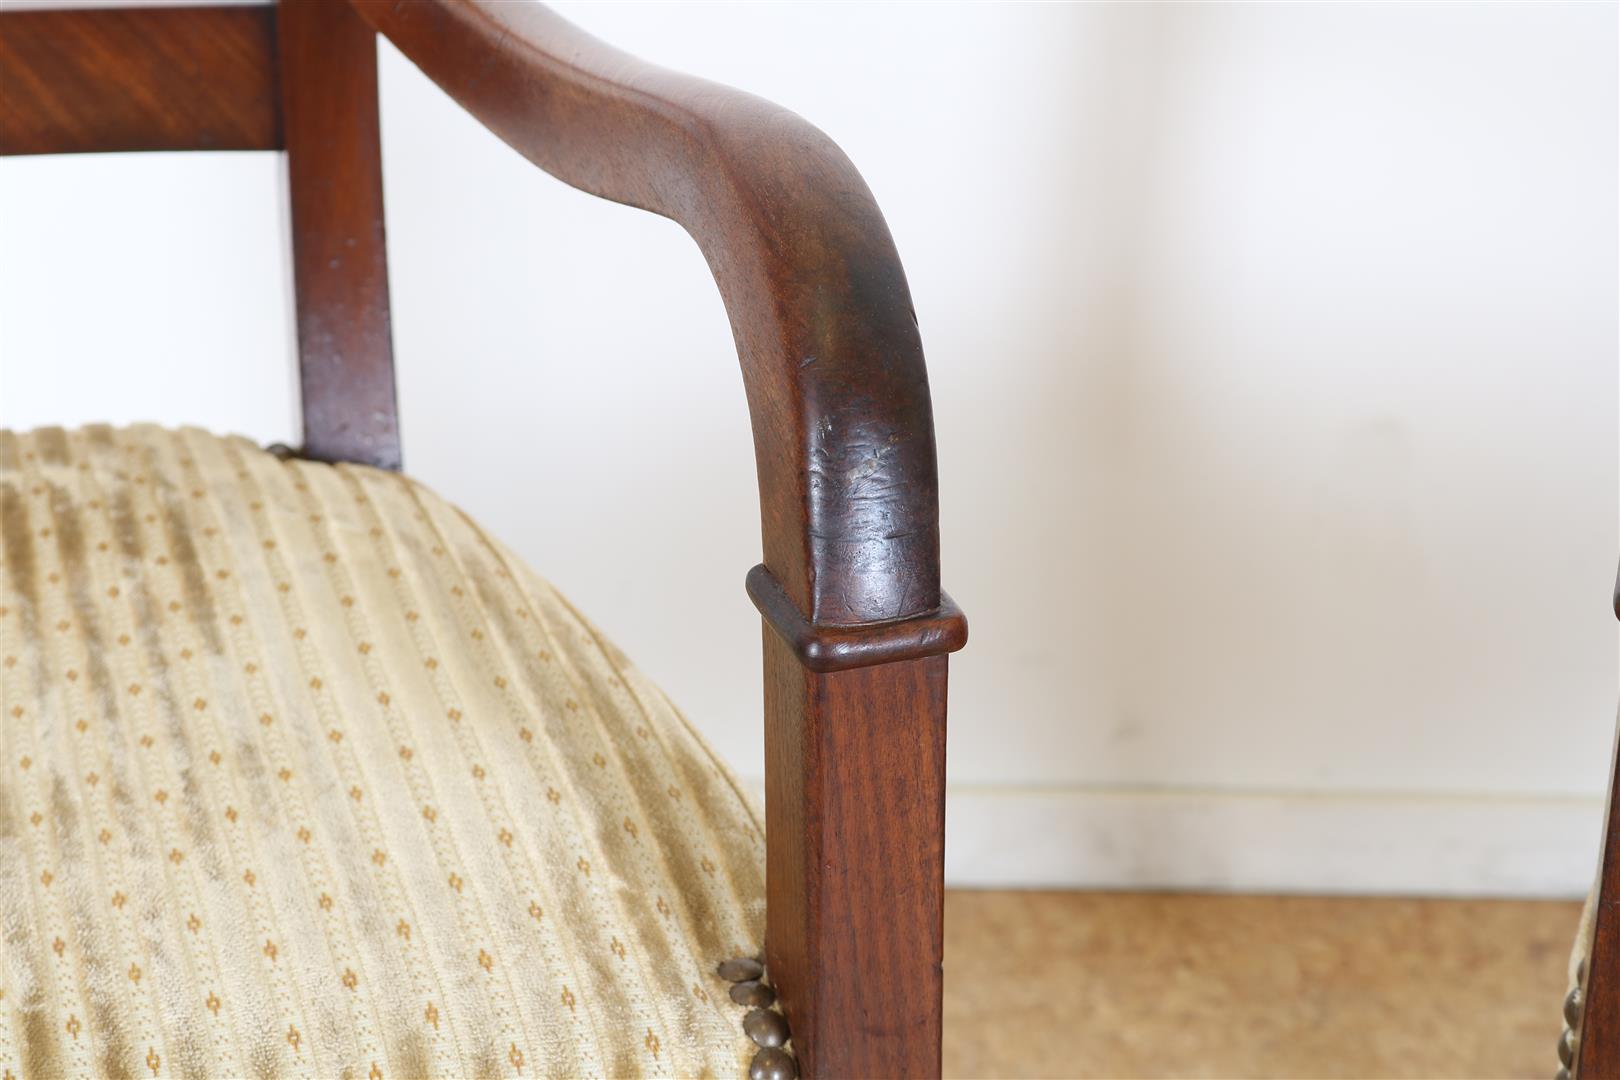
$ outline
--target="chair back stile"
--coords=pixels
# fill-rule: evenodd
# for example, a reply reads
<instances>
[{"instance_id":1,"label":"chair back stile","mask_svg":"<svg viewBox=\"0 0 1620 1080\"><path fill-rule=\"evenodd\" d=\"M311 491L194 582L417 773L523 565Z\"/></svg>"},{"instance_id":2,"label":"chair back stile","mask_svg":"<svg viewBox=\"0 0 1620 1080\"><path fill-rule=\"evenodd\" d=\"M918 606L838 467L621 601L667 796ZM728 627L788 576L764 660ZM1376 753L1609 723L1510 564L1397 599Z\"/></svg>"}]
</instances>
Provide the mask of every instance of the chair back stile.
<instances>
[{"instance_id":1,"label":"chair back stile","mask_svg":"<svg viewBox=\"0 0 1620 1080\"><path fill-rule=\"evenodd\" d=\"M205 7L0 10L0 156L184 150L285 150L287 157L303 430L302 455L321 461L352 461L398 470L401 457L389 315L378 126L375 34L347 4L307 3Z\"/></svg>"}]
</instances>

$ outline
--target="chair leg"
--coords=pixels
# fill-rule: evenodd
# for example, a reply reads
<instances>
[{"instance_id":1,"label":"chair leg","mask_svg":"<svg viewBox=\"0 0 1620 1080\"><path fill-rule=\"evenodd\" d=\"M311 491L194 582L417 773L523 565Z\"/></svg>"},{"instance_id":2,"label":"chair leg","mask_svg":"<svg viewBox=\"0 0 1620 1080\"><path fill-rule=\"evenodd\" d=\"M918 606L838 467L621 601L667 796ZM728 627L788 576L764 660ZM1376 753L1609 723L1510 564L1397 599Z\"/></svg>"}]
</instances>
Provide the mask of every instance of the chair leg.
<instances>
[{"instance_id":1,"label":"chair leg","mask_svg":"<svg viewBox=\"0 0 1620 1080\"><path fill-rule=\"evenodd\" d=\"M1557 1050L1561 1057L1571 1057L1564 1067L1587 1080L1606 1080L1610 1077L1620 1078L1620 807L1615 800L1615 788L1620 782L1620 720L1617 724L1609 772L1609 804L1604 809L1604 838L1597 862L1597 882L1592 886L1591 909L1582 919L1592 918L1591 935L1586 946L1586 959L1581 960L1581 992L1572 1007L1566 1002L1568 1029ZM1614 604L1615 619L1620 619L1620 572L1615 575Z\"/></svg>"},{"instance_id":2,"label":"chair leg","mask_svg":"<svg viewBox=\"0 0 1620 1080\"><path fill-rule=\"evenodd\" d=\"M1591 933L1581 972L1581 993L1574 1004L1566 1009L1569 1028L1560 1049L1561 1056L1570 1056L1573 1074L1592 1080L1620 1079L1620 802L1616 798L1616 786L1620 779L1620 730L1617 730L1597 880L1590 903ZM1620 619L1620 577L1616 581L1613 608ZM1573 1052L1564 1049L1573 1042Z\"/></svg>"},{"instance_id":3,"label":"chair leg","mask_svg":"<svg viewBox=\"0 0 1620 1080\"><path fill-rule=\"evenodd\" d=\"M1589 948L1584 961L1581 998L1567 1016L1574 1039L1574 1074L1589 1080L1620 1078L1620 804L1615 797L1615 784L1620 774L1612 770L1598 875L1592 902L1592 929Z\"/></svg>"},{"instance_id":4,"label":"chair leg","mask_svg":"<svg viewBox=\"0 0 1620 1080\"><path fill-rule=\"evenodd\" d=\"M808 672L785 641L765 627L767 871L767 966L788 1018L801 1074L807 1077L937 1077L940 1071L943 914L944 736L947 658L941 655L828 673Z\"/></svg>"}]
</instances>

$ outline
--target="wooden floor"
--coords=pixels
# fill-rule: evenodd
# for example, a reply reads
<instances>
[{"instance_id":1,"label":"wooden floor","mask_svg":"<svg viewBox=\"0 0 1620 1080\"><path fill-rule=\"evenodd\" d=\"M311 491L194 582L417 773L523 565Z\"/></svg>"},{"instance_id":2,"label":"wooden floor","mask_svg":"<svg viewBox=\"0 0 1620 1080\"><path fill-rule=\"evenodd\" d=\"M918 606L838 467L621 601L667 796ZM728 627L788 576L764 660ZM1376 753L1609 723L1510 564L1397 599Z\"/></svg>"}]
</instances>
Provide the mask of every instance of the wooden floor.
<instances>
[{"instance_id":1,"label":"wooden floor","mask_svg":"<svg viewBox=\"0 0 1620 1080\"><path fill-rule=\"evenodd\" d=\"M954 891L947 897L944 1065L946 1077L1224 1078L1547 1077L1554 1074L1567 955L1580 910L1576 903Z\"/></svg>"}]
</instances>

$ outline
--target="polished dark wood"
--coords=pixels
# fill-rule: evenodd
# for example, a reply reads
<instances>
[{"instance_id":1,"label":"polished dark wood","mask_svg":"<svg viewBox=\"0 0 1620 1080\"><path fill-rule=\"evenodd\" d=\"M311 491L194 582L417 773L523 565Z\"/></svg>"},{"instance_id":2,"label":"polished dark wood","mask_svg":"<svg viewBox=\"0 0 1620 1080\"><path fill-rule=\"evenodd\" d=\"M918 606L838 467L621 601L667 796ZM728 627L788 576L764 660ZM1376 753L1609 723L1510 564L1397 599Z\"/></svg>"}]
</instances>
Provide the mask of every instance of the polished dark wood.
<instances>
[{"instance_id":1,"label":"polished dark wood","mask_svg":"<svg viewBox=\"0 0 1620 1080\"><path fill-rule=\"evenodd\" d=\"M401 460L391 342L378 126L375 34L346 3L300 0L280 6L0 10L0 154L173 150L287 150L305 457L399 468Z\"/></svg>"},{"instance_id":2,"label":"polished dark wood","mask_svg":"<svg viewBox=\"0 0 1620 1080\"><path fill-rule=\"evenodd\" d=\"M921 344L905 276L884 219L858 171L827 136L793 113L750 95L648 65L593 38L537 4L474 0L359 0L360 12L451 96L523 155L574 187L673 218L694 237L714 273L734 331L751 412L764 522L765 562L812 624L839 625L896 619L935 609L939 602L936 468L929 396Z\"/></svg>"},{"instance_id":3,"label":"polished dark wood","mask_svg":"<svg viewBox=\"0 0 1620 1080\"><path fill-rule=\"evenodd\" d=\"M285 0L277 20L263 7L82 14L80 21L19 23L19 13L0 11L0 34L24 60L27 77L13 99L36 127L0 120L12 151L286 146L289 168L307 457L400 464L389 330L373 31L380 31L459 103L527 158L575 187L672 218L692 234L716 279L734 332L753 427L765 562L748 579L763 616L767 764L768 964L793 1029L792 1044L804 1076L932 1076L940 1070L944 750L947 653L964 643L967 623L940 588L936 461L927 375L906 279L883 217L859 173L828 137L795 114L738 91L650 66L605 45L535 4L489 0L353 0ZM152 73L147 28L194 19L200 59L180 69L188 101L177 104L171 76ZM105 131L96 93L152 84L160 89ZM226 138L208 109L257 120ZM189 30L160 34L159 56L191 39ZM226 25L253 42L226 48ZM240 51L242 71L216 71ZM39 28L71 27L59 41Z\"/></svg>"},{"instance_id":4,"label":"polished dark wood","mask_svg":"<svg viewBox=\"0 0 1620 1080\"><path fill-rule=\"evenodd\" d=\"M832 140L798 116L752 96L648 65L606 45L536 5L476 0L356 0L357 10L446 92L525 157L577 188L673 218L693 236L715 276L736 340L753 427L766 569L807 629L802 640L854 643L849 629L921 619L941 654L959 634L940 613L937 483L930 400L920 339L904 273L883 217L862 178ZM810 670L786 639L766 628L768 963L794 1031L793 1043L805 1076L925 1076L939 1073L945 657L937 654L826 673Z\"/></svg>"},{"instance_id":5,"label":"polished dark wood","mask_svg":"<svg viewBox=\"0 0 1620 1080\"><path fill-rule=\"evenodd\" d=\"M1617 751L1611 765L1611 776L1601 844L1592 944L1586 960L1577 1075L1584 1080L1612 1080L1620 1077L1620 809L1615 796L1620 780L1620 740L1617 740ZM1620 575L1614 591L1614 611L1620 619Z\"/></svg>"},{"instance_id":6,"label":"polished dark wood","mask_svg":"<svg viewBox=\"0 0 1620 1080\"><path fill-rule=\"evenodd\" d=\"M1620 782L1620 758L1611 769L1611 781L1601 850L1592 945L1587 957L1584 994L1585 1002L1581 1019L1577 1075L1584 1080L1613 1080L1620 1077L1620 818L1616 814L1615 785Z\"/></svg>"},{"instance_id":7,"label":"polished dark wood","mask_svg":"<svg viewBox=\"0 0 1620 1080\"><path fill-rule=\"evenodd\" d=\"M939 608L902 619L856 625L813 626L800 613L777 580L763 564L752 568L746 579L746 590L767 623L792 649L801 666L810 671L823 673L926 657L956 651L967 643L967 626L964 614L942 590Z\"/></svg>"},{"instance_id":8,"label":"polished dark wood","mask_svg":"<svg viewBox=\"0 0 1620 1080\"><path fill-rule=\"evenodd\" d=\"M939 1076L942 1000L945 716L948 659L944 655L829 673L807 671L786 641L768 627L764 629L767 787L768 969L790 1023L804 1076L853 1077Z\"/></svg>"},{"instance_id":9,"label":"polished dark wood","mask_svg":"<svg viewBox=\"0 0 1620 1080\"><path fill-rule=\"evenodd\" d=\"M269 150L281 147L275 61L274 11L268 7L190 7L182 8L72 10L61 8L0 11L0 155L169 150Z\"/></svg>"},{"instance_id":10,"label":"polished dark wood","mask_svg":"<svg viewBox=\"0 0 1620 1080\"><path fill-rule=\"evenodd\" d=\"M302 456L324 461L351 461L397 470L402 462L391 336L380 147L375 33L346 3L294 0L279 7L279 55L288 172L303 428Z\"/></svg>"}]
</instances>

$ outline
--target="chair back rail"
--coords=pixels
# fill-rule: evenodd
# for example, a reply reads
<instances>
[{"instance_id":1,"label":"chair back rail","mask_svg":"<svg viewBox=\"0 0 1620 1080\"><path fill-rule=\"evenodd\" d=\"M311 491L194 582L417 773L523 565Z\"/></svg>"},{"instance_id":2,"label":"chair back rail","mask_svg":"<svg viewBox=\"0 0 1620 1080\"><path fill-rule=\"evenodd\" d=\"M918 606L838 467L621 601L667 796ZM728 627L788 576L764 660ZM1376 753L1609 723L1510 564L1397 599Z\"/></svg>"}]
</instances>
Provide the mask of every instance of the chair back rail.
<instances>
[{"instance_id":1,"label":"chair back rail","mask_svg":"<svg viewBox=\"0 0 1620 1080\"><path fill-rule=\"evenodd\" d=\"M183 150L274 150L282 148L276 55L275 8L267 6L169 8L27 9L0 12L0 155Z\"/></svg>"},{"instance_id":2,"label":"chair back rail","mask_svg":"<svg viewBox=\"0 0 1620 1080\"><path fill-rule=\"evenodd\" d=\"M375 34L343 3L204 7L0 10L0 156L178 150L286 150L305 456L324 461L354 461L397 470L401 463L389 317L377 111Z\"/></svg>"}]
</instances>

